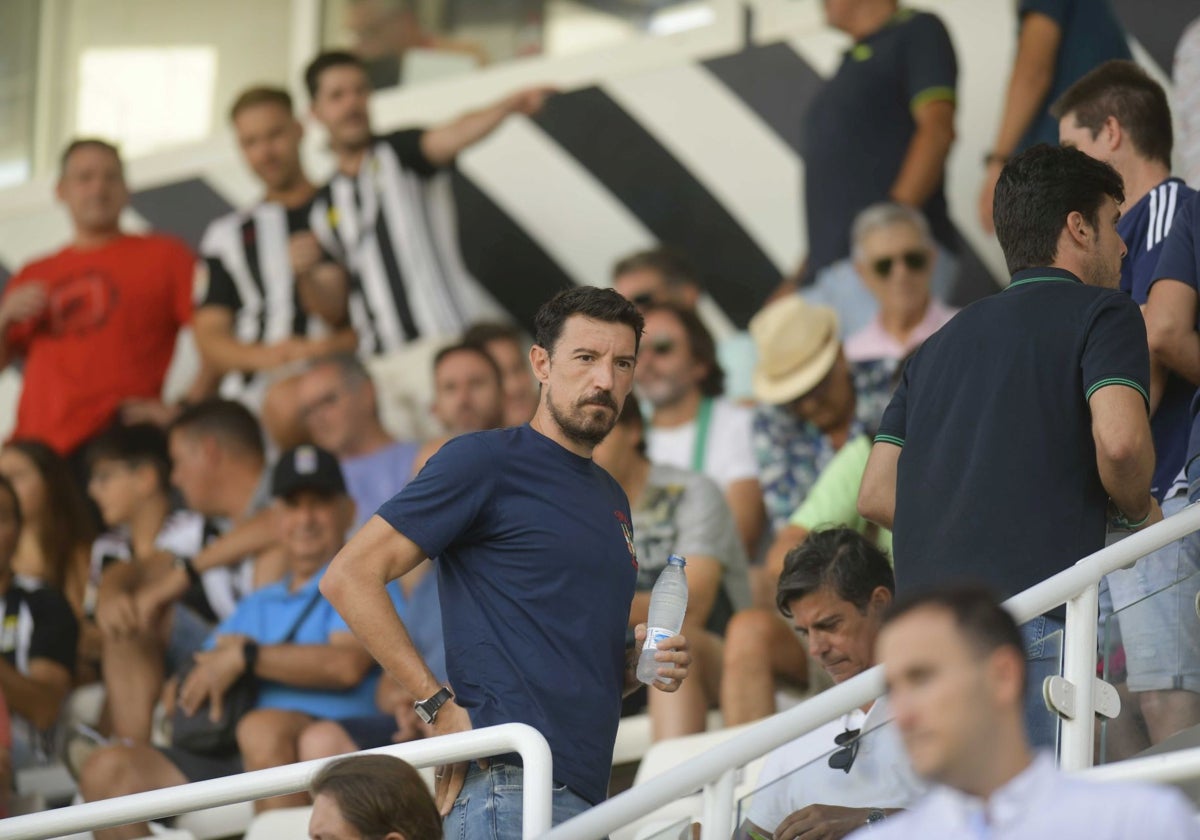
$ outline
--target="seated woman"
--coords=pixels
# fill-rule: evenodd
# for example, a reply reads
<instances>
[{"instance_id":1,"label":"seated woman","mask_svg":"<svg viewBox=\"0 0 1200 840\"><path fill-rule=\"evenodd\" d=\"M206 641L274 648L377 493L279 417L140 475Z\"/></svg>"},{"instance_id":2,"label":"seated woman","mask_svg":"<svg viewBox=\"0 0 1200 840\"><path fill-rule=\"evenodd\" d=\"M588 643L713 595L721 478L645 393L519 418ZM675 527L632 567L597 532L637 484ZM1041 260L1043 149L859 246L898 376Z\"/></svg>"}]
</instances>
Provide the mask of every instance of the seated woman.
<instances>
[{"instance_id":1,"label":"seated woman","mask_svg":"<svg viewBox=\"0 0 1200 840\"><path fill-rule=\"evenodd\" d=\"M72 607L58 590L33 577L14 571L13 560L22 528L22 515L17 493L9 479L0 476L0 693L7 702L11 727L11 747L10 762L12 772L46 763L54 754L55 731L62 705L70 689L75 665L79 626Z\"/></svg>"},{"instance_id":2,"label":"seated woman","mask_svg":"<svg viewBox=\"0 0 1200 840\"><path fill-rule=\"evenodd\" d=\"M330 762L315 775L310 787L313 803L308 835L315 840L364 840L369 837L384 840L443 840L442 821L427 787L417 771L401 759L384 755L361 755Z\"/></svg>"},{"instance_id":3,"label":"seated woman","mask_svg":"<svg viewBox=\"0 0 1200 840\"><path fill-rule=\"evenodd\" d=\"M898 361L944 325L956 312L932 295L932 283L936 254L926 221L918 210L885 201L871 206L859 213L852 230L854 264L858 275L879 306L866 326L849 335L844 346L847 359L852 362L879 360Z\"/></svg>"},{"instance_id":4,"label":"seated woman","mask_svg":"<svg viewBox=\"0 0 1200 840\"><path fill-rule=\"evenodd\" d=\"M682 632L689 640L692 657L691 676L676 693L648 692L652 737L657 740L705 731L707 710L719 699L724 627L733 614L751 604L747 560L732 514L720 488L705 475L649 462L645 452L644 422L636 400L629 397L614 429L595 450L594 459L618 481L628 497L633 517L632 529L638 564L638 575L628 628L647 621L651 590L671 553L687 557L688 604Z\"/></svg>"}]
</instances>

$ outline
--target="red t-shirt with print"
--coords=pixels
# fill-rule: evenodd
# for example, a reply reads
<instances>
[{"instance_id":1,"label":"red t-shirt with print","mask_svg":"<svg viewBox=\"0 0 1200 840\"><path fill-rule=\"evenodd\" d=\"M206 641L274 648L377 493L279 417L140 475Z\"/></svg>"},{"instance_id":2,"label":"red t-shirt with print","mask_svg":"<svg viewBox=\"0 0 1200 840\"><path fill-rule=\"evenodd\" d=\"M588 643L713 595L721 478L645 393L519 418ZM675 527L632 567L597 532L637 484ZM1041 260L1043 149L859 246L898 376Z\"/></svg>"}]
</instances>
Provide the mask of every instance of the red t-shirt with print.
<instances>
[{"instance_id":1,"label":"red t-shirt with print","mask_svg":"<svg viewBox=\"0 0 1200 840\"><path fill-rule=\"evenodd\" d=\"M27 283L44 283L50 300L41 315L10 326L3 337L10 356L24 356L24 381L13 437L41 439L65 455L111 423L122 401L132 398L159 398L179 328L190 322L195 259L186 245L173 237L151 234L121 236L97 248L82 250L70 246L49 257L27 265L10 280L5 295Z\"/></svg>"}]
</instances>

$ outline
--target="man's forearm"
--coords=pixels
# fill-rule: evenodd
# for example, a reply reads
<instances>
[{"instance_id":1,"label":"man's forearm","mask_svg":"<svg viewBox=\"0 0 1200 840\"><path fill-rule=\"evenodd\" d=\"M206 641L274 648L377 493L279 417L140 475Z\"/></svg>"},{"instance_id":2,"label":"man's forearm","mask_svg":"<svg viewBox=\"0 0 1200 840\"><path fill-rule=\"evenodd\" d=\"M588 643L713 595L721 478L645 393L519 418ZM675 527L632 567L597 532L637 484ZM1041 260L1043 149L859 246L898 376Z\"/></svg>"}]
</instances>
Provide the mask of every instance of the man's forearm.
<instances>
[{"instance_id":1,"label":"man's forearm","mask_svg":"<svg viewBox=\"0 0 1200 840\"><path fill-rule=\"evenodd\" d=\"M1153 502L1149 490L1152 481L1155 460L1152 447L1148 447L1137 454L1121 460L1101 458L1098 463L1101 482L1113 503L1123 515L1135 521L1147 514Z\"/></svg>"},{"instance_id":2,"label":"man's forearm","mask_svg":"<svg viewBox=\"0 0 1200 840\"><path fill-rule=\"evenodd\" d=\"M894 201L914 207L922 207L944 180L946 160L954 140L953 122L936 121L918 125L909 145L900 171L890 191L890 196ZM932 103L926 107L943 106L953 114L953 106L948 103Z\"/></svg>"},{"instance_id":3,"label":"man's forearm","mask_svg":"<svg viewBox=\"0 0 1200 840\"><path fill-rule=\"evenodd\" d=\"M1158 363L1179 375L1195 386L1200 386L1200 334L1193 329L1179 331L1171 337L1169 341L1158 343L1152 348L1152 362Z\"/></svg>"},{"instance_id":4,"label":"man's forearm","mask_svg":"<svg viewBox=\"0 0 1200 840\"><path fill-rule=\"evenodd\" d=\"M349 689L361 682L369 670L372 662L363 651L336 645L315 645L281 644L260 647L254 673L258 677L298 688L333 689Z\"/></svg>"},{"instance_id":5,"label":"man's forearm","mask_svg":"<svg viewBox=\"0 0 1200 840\"><path fill-rule=\"evenodd\" d=\"M3 694L11 712L29 720L38 728L44 730L49 728L58 717L58 710L63 698L55 689L21 674L5 660L0 657L0 694Z\"/></svg>"},{"instance_id":6,"label":"man's forearm","mask_svg":"<svg viewBox=\"0 0 1200 840\"><path fill-rule=\"evenodd\" d=\"M427 130L422 138L422 151L430 162L437 166L446 166L453 162L460 153L495 130L506 117L513 113L512 98L506 98L492 105L466 114L447 124Z\"/></svg>"}]
</instances>

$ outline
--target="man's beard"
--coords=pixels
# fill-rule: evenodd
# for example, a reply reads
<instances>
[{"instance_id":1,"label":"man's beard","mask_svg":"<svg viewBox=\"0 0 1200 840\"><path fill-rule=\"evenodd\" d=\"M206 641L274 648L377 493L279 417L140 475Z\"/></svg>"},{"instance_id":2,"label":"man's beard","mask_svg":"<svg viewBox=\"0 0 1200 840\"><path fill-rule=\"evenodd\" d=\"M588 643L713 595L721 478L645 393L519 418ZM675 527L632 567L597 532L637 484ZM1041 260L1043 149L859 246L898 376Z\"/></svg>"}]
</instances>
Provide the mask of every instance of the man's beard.
<instances>
[{"instance_id":1,"label":"man's beard","mask_svg":"<svg viewBox=\"0 0 1200 840\"><path fill-rule=\"evenodd\" d=\"M547 407L552 418L567 438L577 443L593 447L601 443L615 425L621 409L609 392L600 392L582 399L575 404L574 411L569 414L561 410L552 399L552 394L547 394ZM611 416L598 416L588 411L587 406L606 406L612 410Z\"/></svg>"}]
</instances>

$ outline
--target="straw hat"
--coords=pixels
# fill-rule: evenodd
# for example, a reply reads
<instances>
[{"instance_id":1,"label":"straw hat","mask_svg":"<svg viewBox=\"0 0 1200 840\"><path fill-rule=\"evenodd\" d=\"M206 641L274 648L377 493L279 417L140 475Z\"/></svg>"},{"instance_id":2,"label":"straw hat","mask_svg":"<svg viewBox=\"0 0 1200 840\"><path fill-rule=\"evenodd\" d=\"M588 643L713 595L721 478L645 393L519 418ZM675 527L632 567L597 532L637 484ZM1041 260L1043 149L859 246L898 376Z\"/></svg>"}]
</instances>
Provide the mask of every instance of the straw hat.
<instances>
[{"instance_id":1,"label":"straw hat","mask_svg":"<svg viewBox=\"0 0 1200 840\"><path fill-rule=\"evenodd\" d=\"M784 404L803 396L817 386L832 368L840 349L837 314L831 308L809 304L800 295L790 295L765 307L750 321L749 330L756 346L758 358L752 381L754 395L761 403Z\"/></svg>"}]
</instances>

